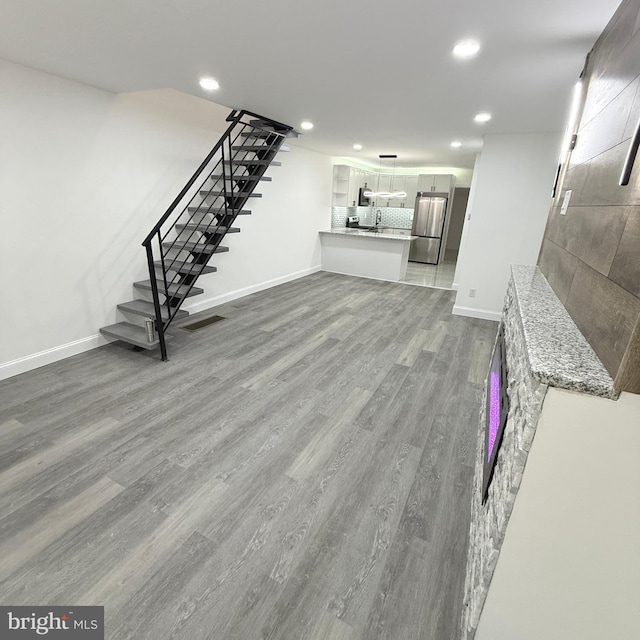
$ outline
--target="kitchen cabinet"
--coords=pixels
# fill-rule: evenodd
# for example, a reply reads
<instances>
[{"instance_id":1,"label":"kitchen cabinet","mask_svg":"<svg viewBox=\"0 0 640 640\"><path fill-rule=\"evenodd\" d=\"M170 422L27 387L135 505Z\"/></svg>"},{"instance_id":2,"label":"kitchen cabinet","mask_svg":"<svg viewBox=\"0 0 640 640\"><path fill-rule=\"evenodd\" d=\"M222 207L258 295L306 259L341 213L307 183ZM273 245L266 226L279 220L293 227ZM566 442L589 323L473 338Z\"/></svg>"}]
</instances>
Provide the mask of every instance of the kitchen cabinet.
<instances>
[{"instance_id":1,"label":"kitchen cabinet","mask_svg":"<svg viewBox=\"0 0 640 640\"><path fill-rule=\"evenodd\" d=\"M334 230L328 231L320 231L321 255L321 265L323 270L332 272L391 281L401 281L406 273L409 252L412 240L410 236L396 233L374 233L349 229Z\"/></svg>"},{"instance_id":2,"label":"kitchen cabinet","mask_svg":"<svg viewBox=\"0 0 640 640\"><path fill-rule=\"evenodd\" d=\"M406 199L404 200L406 208L410 208L413 209L415 204L416 195L418 191L418 175L407 175L404 190L406 191L407 195Z\"/></svg>"},{"instance_id":3,"label":"kitchen cabinet","mask_svg":"<svg viewBox=\"0 0 640 640\"><path fill-rule=\"evenodd\" d=\"M377 183L377 176L374 174L366 171L362 171L362 175L360 179L361 186L367 190L374 191L376 187Z\"/></svg>"},{"instance_id":4,"label":"kitchen cabinet","mask_svg":"<svg viewBox=\"0 0 640 640\"><path fill-rule=\"evenodd\" d=\"M455 183L455 176L451 174L420 174L418 177L418 191L423 192L440 192L449 193L453 190Z\"/></svg>"},{"instance_id":5,"label":"kitchen cabinet","mask_svg":"<svg viewBox=\"0 0 640 640\"><path fill-rule=\"evenodd\" d=\"M354 202L359 206L359 190L366 185L368 189L372 187L373 174L365 170L357 169L352 169L351 174L350 187L349 206L352 206Z\"/></svg>"},{"instance_id":6,"label":"kitchen cabinet","mask_svg":"<svg viewBox=\"0 0 640 640\"><path fill-rule=\"evenodd\" d=\"M455 176L450 174L443 174L439 175L434 175L434 192L445 192L449 193L453 190L455 182Z\"/></svg>"},{"instance_id":7,"label":"kitchen cabinet","mask_svg":"<svg viewBox=\"0 0 640 640\"><path fill-rule=\"evenodd\" d=\"M444 227L442 233L441 247L446 247L451 216L453 201L455 182L455 176L452 174L422 174L418 176L418 192L431 192L444 193L448 194L448 199Z\"/></svg>"},{"instance_id":8,"label":"kitchen cabinet","mask_svg":"<svg viewBox=\"0 0 640 640\"><path fill-rule=\"evenodd\" d=\"M417 191L417 176L410 176L402 174L380 174L380 176L372 176L374 191L381 191L394 192L405 191L409 195L405 198L384 198L378 197L373 200L374 206L381 207L396 207L394 208L408 207L412 208L415 200L415 194ZM411 183L411 188L408 190L409 180L415 178ZM413 192L413 197L410 193Z\"/></svg>"},{"instance_id":9,"label":"kitchen cabinet","mask_svg":"<svg viewBox=\"0 0 640 640\"><path fill-rule=\"evenodd\" d=\"M332 201L332 206L348 206L349 184L350 172L351 168L345 165L334 165L333 170Z\"/></svg>"},{"instance_id":10,"label":"kitchen cabinet","mask_svg":"<svg viewBox=\"0 0 640 640\"><path fill-rule=\"evenodd\" d=\"M391 192L404 191L408 194L405 199L395 198L371 198L371 205L378 207L414 208L417 191L440 191L449 192L453 187L453 175L416 175L380 173L355 168L347 165L334 165L333 182L332 205L342 207L358 205L360 188L365 186L375 192Z\"/></svg>"},{"instance_id":11,"label":"kitchen cabinet","mask_svg":"<svg viewBox=\"0 0 640 640\"><path fill-rule=\"evenodd\" d=\"M334 165L333 172L332 206L338 206L343 207L357 205L359 196L359 190L366 182L370 188L375 184L375 175L369 172L351 167L347 165Z\"/></svg>"},{"instance_id":12,"label":"kitchen cabinet","mask_svg":"<svg viewBox=\"0 0 640 640\"><path fill-rule=\"evenodd\" d=\"M396 192L405 191L406 185L406 175L394 175L391 181L391 185L390 192ZM388 206L393 207L402 207L406 200L406 198L390 198Z\"/></svg>"}]
</instances>

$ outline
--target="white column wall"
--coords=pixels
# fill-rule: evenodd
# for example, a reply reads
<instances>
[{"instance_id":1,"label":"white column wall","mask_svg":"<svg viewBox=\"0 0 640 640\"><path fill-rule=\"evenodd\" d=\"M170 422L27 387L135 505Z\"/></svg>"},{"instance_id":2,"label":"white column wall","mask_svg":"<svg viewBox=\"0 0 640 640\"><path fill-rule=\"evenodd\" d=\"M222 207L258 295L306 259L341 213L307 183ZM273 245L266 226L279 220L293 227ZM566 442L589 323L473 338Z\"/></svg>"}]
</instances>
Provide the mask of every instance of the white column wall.
<instances>
[{"instance_id":1,"label":"white column wall","mask_svg":"<svg viewBox=\"0 0 640 640\"><path fill-rule=\"evenodd\" d=\"M640 624L640 544L640 501L638 494L640 483L640 396L624 393L615 401L549 387L493 577L474 640L581 640L624 639L637 637Z\"/></svg>"},{"instance_id":2,"label":"white column wall","mask_svg":"<svg viewBox=\"0 0 640 640\"><path fill-rule=\"evenodd\" d=\"M117 95L0 60L0 86L3 98L0 120L0 209L3 227L0 240L0 379L106 343L97 329L123 319L116 311L116 304L135 298L132 282L147 278L145 253L140 244L225 129L228 108L171 90L152 91ZM319 229L330 228L331 157L293 147L291 153L280 155L283 166L268 170L274 182L261 184L262 200L251 206L254 214L240 220L242 232L229 238L230 252L215 260L220 272L203 278L205 293L189 305L196 310L320 269Z\"/></svg>"},{"instance_id":3,"label":"white column wall","mask_svg":"<svg viewBox=\"0 0 640 640\"><path fill-rule=\"evenodd\" d=\"M512 264L536 264L551 201L551 192L557 164L560 134L528 134L490 135L485 137L482 151L475 164L466 219L464 225L454 282L457 293L453 314L499 320Z\"/></svg>"}]
</instances>

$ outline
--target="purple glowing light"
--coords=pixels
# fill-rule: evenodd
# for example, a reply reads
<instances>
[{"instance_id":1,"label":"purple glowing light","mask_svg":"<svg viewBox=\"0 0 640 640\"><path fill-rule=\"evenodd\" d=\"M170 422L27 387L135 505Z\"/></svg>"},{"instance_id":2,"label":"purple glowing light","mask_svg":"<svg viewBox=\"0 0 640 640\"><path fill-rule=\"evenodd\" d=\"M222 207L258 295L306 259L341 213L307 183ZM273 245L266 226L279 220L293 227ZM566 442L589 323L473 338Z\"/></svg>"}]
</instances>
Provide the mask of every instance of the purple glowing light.
<instances>
[{"instance_id":1,"label":"purple glowing light","mask_svg":"<svg viewBox=\"0 0 640 640\"><path fill-rule=\"evenodd\" d=\"M489 382L489 428L488 435L487 462L491 459L500 422L500 377L498 372L494 371L490 371Z\"/></svg>"}]
</instances>

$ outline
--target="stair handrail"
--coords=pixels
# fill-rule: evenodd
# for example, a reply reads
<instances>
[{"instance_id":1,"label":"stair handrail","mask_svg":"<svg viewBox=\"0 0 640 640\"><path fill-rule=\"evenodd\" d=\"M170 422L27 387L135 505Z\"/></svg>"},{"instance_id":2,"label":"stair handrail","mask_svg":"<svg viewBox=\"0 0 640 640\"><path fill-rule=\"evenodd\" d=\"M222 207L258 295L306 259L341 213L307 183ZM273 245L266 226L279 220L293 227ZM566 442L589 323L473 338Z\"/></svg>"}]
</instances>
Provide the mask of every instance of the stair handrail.
<instances>
[{"instance_id":1,"label":"stair handrail","mask_svg":"<svg viewBox=\"0 0 640 640\"><path fill-rule=\"evenodd\" d=\"M232 216L226 223L227 228L214 244L214 253L247 199L241 197L238 204L234 202L230 215L228 211L227 179L225 171L225 142L229 147L229 170L232 181L234 172L233 161L233 144L241 134L233 138L232 134L237 125L241 123L243 128L249 127L271 133L279 140L276 151L281 146L284 139L294 128L246 110L233 110L226 118L230 125L174 200L167 210L142 243L146 251L155 317L155 324L163 360L168 360L165 339L165 331L176 315L182 303L195 284L195 279L186 284L187 292L181 295L181 300L172 308L167 280L167 269L165 263L166 253L163 249L163 237L161 231L163 225L175 211L179 204L183 202L190 190L217 154L221 151L221 158L216 164L213 170L220 164L222 168L222 174L210 188L209 193L213 190L218 181L222 180L223 201L224 217ZM165 299L164 303L160 304L158 281L156 274L152 244L154 238L158 238L159 252L162 268L162 281ZM256 122L240 123L245 116L257 118ZM166 323L162 316L162 308L166 304L167 316ZM176 273L171 280L171 285L180 274ZM189 239L197 232L194 228L189 235ZM170 225L170 231L177 224L177 220ZM178 218L187 210L188 203ZM275 143L270 143L267 147L272 147ZM208 174L213 175L210 168ZM189 278L193 269L190 269ZM213 220L207 225L211 226ZM189 202L193 201L194 195Z\"/></svg>"},{"instance_id":2,"label":"stair handrail","mask_svg":"<svg viewBox=\"0 0 640 640\"><path fill-rule=\"evenodd\" d=\"M228 146L229 157L225 159L225 149L224 144L221 150L221 157L211 171L214 172L220 165L222 173L208 189L209 194L214 191L221 181L223 205L211 204L205 213L211 213L219 219L221 213L224 218L230 216L228 199L229 195L233 195L233 187L230 193L227 192L228 177L233 181L234 173L234 165L232 153L234 143L239 140L241 132L234 136L228 134L225 141ZM186 239L176 237L173 241L171 246L162 251L162 267L165 295L167 291L167 284L173 284L176 280L181 278L184 272L176 273L168 283L166 277L167 270L171 268L174 262L180 260L177 256L169 260L168 268L165 264L166 253L178 244L197 240L195 228ZM281 132L272 132L268 130L269 134L273 133L274 137L278 138L278 142L273 141L264 146L265 151L271 151L276 147L280 146L286 134ZM236 207L239 211L247 199L239 199L232 208L233 216L232 220L226 222L227 228L231 226L237 215ZM255 124L249 123L237 123L242 125L242 131L248 127L262 131L266 131ZM212 227L221 226L219 220L213 218L208 224L205 233ZM163 235L159 234L159 241L160 245L167 238L173 226ZM172 318L168 297L165 303L170 316L168 323ZM226 232L226 230L214 245L216 247L220 244ZM225 162L229 163L228 176L224 166ZM191 276L196 269L192 268L187 275ZM207 180L206 179L198 189L202 189ZM187 205L196 197L195 194ZM194 263L195 268L201 263ZM267 121L263 117L260 122ZM250 193L255 187L250 188Z\"/></svg>"},{"instance_id":3,"label":"stair handrail","mask_svg":"<svg viewBox=\"0 0 640 640\"><path fill-rule=\"evenodd\" d=\"M227 138L241 119L246 115L256 118L275 127L285 129L285 132L291 131L292 127L271 119L260 116L252 112L245 110L238 111L234 110L225 119L231 123L227 129L180 192L171 204L165 213L156 224L141 244L146 247L150 244L154 236L158 233L162 226L171 215L175 209L185 196L198 178L221 148ZM253 125L255 128L260 129L261 127Z\"/></svg>"}]
</instances>

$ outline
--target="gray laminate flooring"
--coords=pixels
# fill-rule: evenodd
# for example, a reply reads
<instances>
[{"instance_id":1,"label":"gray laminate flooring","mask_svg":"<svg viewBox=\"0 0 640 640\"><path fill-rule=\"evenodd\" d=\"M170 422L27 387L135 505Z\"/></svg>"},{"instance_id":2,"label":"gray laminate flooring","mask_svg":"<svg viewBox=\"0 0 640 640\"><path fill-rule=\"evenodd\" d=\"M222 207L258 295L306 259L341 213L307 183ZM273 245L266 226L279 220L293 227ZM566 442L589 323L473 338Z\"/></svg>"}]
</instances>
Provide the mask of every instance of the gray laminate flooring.
<instances>
[{"instance_id":1,"label":"gray laminate flooring","mask_svg":"<svg viewBox=\"0 0 640 640\"><path fill-rule=\"evenodd\" d=\"M211 310L227 319L193 332L174 327L169 363L117 343L0 382L0 604L104 605L107 639L278 640L458 639L477 419L482 384L497 327L496 323L452 316L453 292L320 272Z\"/></svg>"}]
</instances>

